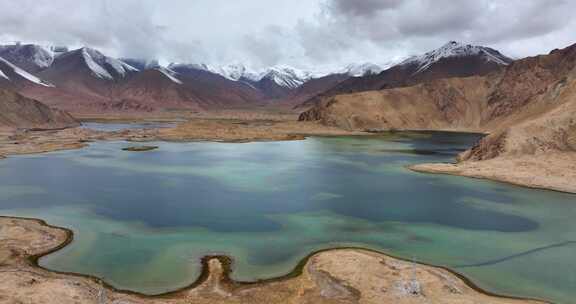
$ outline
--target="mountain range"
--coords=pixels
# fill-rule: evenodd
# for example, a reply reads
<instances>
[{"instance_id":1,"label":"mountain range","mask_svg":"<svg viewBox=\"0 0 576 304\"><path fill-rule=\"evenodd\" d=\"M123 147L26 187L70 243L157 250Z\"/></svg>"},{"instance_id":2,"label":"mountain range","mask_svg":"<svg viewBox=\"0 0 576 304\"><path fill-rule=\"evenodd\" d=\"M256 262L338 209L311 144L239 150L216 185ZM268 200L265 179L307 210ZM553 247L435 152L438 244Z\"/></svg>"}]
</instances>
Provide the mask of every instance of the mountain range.
<instances>
[{"instance_id":1,"label":"mountain range","mask_svg":"<svg viewBox=\"0 0 576 304\"><path fill-rule=\"evenodd\" d=\"M273 106L301 113L298 120L315 122L294 123L299 126L317 126L321 124L348 130L377 132L391 130L449 130L490 133L473 147L460 154L456 164L430 164L411 167L417 171L436 172L494 179L535 187L576 192L573 181L576 176L576 119L576 45L538 56L513 60L492 48L450 42L437 49L384 68L370 64L348 66L332 73L320 74L299 71L285 67L275 67L256 73L240 65L213 67L201 64L174 63L164 67L155 61L112 58L88 47L76 50L48 49L31 45L0 46L0 128L61 128L79 125L65 109L74 114L88 114L182 110L198 112L226 109L253 109L260 106Z\"/></svg>"},{"instance_id":2,"label":"mountain range","mask_svg":"<svg viewBox=\"0 0 576 304\"><path fill-rule=\"evenodd\" d=\"M294 106L309 107L319 97L349 92L401 86L439 78L485 74L508 64L512 61L493 49L451 42L439 49L420 56L412 57L387 69L372 63L353 64L329 73L316 73L304 71L285 66L272 67L259 71L253 71L240 64L220 66L192 63L173 63L163 67L155 60L119 59L108 56L94 49L86 47L74 50L48 48L37 45L0 45L0 87L11 89L25 96L74 113L96 113L112 111L123 111L148 112L181 109L193 111L203 111L252 107L272 104L289 108Z\"/></svg>"}]
</instances>

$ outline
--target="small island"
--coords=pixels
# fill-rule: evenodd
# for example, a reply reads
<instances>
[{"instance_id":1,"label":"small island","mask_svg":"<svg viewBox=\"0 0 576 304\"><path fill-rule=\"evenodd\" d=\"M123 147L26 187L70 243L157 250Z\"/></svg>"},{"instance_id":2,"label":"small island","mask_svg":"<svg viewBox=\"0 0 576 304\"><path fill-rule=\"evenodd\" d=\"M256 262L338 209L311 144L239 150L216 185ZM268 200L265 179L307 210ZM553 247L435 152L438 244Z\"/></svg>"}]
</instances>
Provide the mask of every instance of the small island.
<instances>
[{"instance_id":1,"label":"small island","mask_svg":"<svg viewBox=\"0 0 576 304\"><path fill-rule=\"evenodd\" d=\"M160 148L157 146L133 146L131 147L124 148L121 150L125 151L136 152L142 152L154 150Z\"/></svg>"}]
</instances>

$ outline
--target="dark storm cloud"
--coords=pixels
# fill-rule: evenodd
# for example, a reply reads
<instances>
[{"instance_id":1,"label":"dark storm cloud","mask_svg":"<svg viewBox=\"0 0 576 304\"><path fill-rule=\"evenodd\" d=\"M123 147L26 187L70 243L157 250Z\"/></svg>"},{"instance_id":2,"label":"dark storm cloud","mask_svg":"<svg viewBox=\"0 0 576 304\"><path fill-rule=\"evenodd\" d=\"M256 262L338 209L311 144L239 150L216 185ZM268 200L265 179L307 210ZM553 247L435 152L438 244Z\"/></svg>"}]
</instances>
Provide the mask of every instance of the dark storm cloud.
<instances>
[{"instance_id":1,"label":"dark storm cloud","mask_svg":"<svg viewBox=\"0 0 576 304\"><path fill-rule=\"evenodd\" d=\"M338 14L346 15L361 16L372 16L383 10L395 8L399 6L402 2L402 0L367 0L361 1L339 0L327 1L326 8Z\"/></svg>"},{"instance_id":2,"label":"dark storm cloud","mask_svg":"<svg viewBox=\"0 0 576 304\"><path fill-rule=\"evenodd\" d=\"M109 1L111 0L87 1L61 0L57 1L39 0L22 0L16 1L2 0L2 9L0 13L0 23L1 33L13 40L28 42L50 43L62 45L88 46L113 51L120 56L124 55L143 58L156 57L167 50L163 48L167 42L164 32L171 30L158 24L153 19L153 8L138 0ZM189 51L194 50L198 43L193 41L170 43L172 47L168 51L178 53L185 48Z\"/></svg>"},{"instance_id":3,"label":"dark storm cloud","mask_svg":"<svg viewBox=\"0 0 576 304\"><path fill-rule=\"evenodd\" d=\"M487 0L483 1L473 0L408 0L402 1L376 0L362 1L326 0L323 5L323 9L316 19L303 21L297 26L297 32L306 56L316 59L334 57L353 57L350 53L369 55L377 50L389 56L422 52L437 47L450 40L458 40L462 42L484 44L501 48L506 52L514 56L524 56L542 52L550 46L541 45L543 40L558 40L558 48L567 43L576 42L576 32L568 30L575 25L572 16L576 8L576 1L560 0Z\"/></svg>"},{"instance_id":4,"label":"dark storm cloud","mask_svg":"<svg viewBox=\"0 0 576 304\"><path fill-rule=\"evenodd\" d=\"M85 45L99 48L118 56L143 57L161 57L168 61L190 61L217 64L235 61L257 66L287 64L303 67L314 67L320 65L340 66L352 62L385 62L436 48L450 40L486 45L500 49L506 54L518 57L535 54L576 42L575 21L572 15L576 8L576 1L566 0L292 0L249 0L241 1L219 0L57 0L0 0L0 39L52 43L78 46Z\"/></svg>"}]
</instances>

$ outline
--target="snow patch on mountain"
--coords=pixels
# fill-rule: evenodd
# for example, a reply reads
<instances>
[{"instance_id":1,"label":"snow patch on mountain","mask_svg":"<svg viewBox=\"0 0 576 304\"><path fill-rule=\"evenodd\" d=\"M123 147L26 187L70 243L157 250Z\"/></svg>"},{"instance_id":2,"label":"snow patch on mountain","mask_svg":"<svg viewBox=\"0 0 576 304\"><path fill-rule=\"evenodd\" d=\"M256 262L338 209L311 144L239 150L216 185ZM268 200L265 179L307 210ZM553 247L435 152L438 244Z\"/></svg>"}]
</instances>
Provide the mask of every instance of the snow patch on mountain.
<instances>
[{"instance_id":1,"label":"snow patch on mountain","mask_svg":"<svg viewBox=\"0 0 576 304\"><path fill-rule=\"evenodd\" d=\"M50 87L54 87L54 85L44 81L33 75L16 66L3 58L0 57L0 63L4 64L16 74L36 84L43 86ZM5 78L9 79L10 78L6 77L5 73L1 73L4 74Z\"/></svg>"},{"instance_id":2,"label":"snow patch on mountain","mask_svg":"<svg viewBox=\"0 0 576 304\"><path fill-rule=\"evenodd\" d=\"M379 65L371 63L363 63L361 64L350 64L347 66L342 70L337 73L342 74L346 74L353 77L358 77L370 75L378 74L384 70L384 68Z\"/></svg>"},{"instance_id":3,"label":"snow patch on mountain","mask_svg":"<svg viewBox=\"0 0 576 304\"><path fill-rule=\"evenodd\" d=\"M493 49L487 47L470 45L471 44L463 44L455 41L451 41L438 49L431 51L419 56L413 56L400 63L400 65L407 65L416 64L418 67L415 73L416 74L426 70L432 65L444 58L475 56L481 56L488 62L493 62L499 65L508 65L512 60Z\"/></svg>"},{"instance_id":4,"label":"snow patch on mountain","mask_svg":"<svg viewBox=\"0 0 576 304\"><path fill-rule=\"evenodd\" d=\"M163 74L169 79L173 82L178 84L182 84L182 80L181 82L176 76L177 73L167 68L162 67L154 68Z\"/></svg>"},{"instance_id":5,"label":"snow patch on mountain","mask_svg":"<svg viewBox=\"0 0 576 304\"><path fill-rule=\"evenodd\" d=\"M85 62L94 75L95 76L102 79L115 80L116 77L123 78L130 72L137 72L139 70L117 59L112 58L104 55L98 51L94 49L88 48L82 48L81 53L83 57Z\"/></svg>"},{"instance_id":6,"label":"snow patch on mountain","mask_svg":"<svg viewBox=\"0 0 576 304\"><path fill-rule=\"evenodd\" d=\"M5 74L4 73L4 72L0 70L0 77L4 78L8 80L10 80L10 78Z\"/></svg>"}]
</instances>

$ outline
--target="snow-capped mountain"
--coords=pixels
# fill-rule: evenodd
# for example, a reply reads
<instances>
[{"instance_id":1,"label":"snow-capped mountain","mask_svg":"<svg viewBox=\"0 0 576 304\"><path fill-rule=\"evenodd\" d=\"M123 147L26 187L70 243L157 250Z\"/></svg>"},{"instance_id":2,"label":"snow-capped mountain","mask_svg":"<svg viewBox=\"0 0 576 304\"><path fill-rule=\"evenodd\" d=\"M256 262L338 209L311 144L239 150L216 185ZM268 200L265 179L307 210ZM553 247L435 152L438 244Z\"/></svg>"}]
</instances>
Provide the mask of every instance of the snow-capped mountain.
<instances>
[{"instance_id":1,"label":"snow-capped mountain","mask_svg":"<svg viewBox=\"0 0 576 304\"><path fill-rule=\"evenodd\" d=\"M0 57L1 57L15 65L31 73L37 72L50 66L54 60L54 52L49 48L33 44L15 44L13 45L4 45L0 46Z\"/></svg>"},{"instance_id":2,"label":"snow-capped mountain","mask_svg":"<svg viewBox=\"0 0 576 304\"><path fill-rule=\"evenodd\" d=\"M72 52L79 52L81 55L85 63L90 69L93 75L98 78L110 80L117 80L125 77L132 72L138 72L138 69L135 68L120 60L110 57L104 55L100 52L94 49L85 47Z\"/></svg>"},{"instance_id":3,"label":"snow-capped mountain","mask_svg":"<svg viewBox=\"0 0 576 304\"><path fill-rule=\"evenodd\" d=\"M240 81L255 82L260 80L264 76L259 74L262 74L249 70L244 64L230 64L221 66L217 66L200 63L173 63L168 66L168 68L176 70L197 70L206 71L211 73L216 74L233 81Z\"/></svg>"},{"instance_id":4,"label":"snow-capped mountain","mask_svg":"<svg viewBox=\"0 0 576 304\"><path fill-rule=\"evenodd\" d=\"M237 81L243 78L249 79L253 78L254 73L249 71L244 65L240 64L232 64L224 66L214 67L206 66L207 70L220 75L231 80Z\"/></svg>"},{"instance_id":5,"label":"snow-capped mountain","mask_svg":"<svg viewBox=\"0 0 576 304\"><path fill-rule=\"evenodd\" d=\"M333 96L338 94L403 87L444 78L480 76L486 75L500 69L514 61L495 50L487 47L470 45L452 41L437 49L418 56L411 57L376 74L369 77L351 77L322 93L322 97Z\"/></svg>"},{"instance_id":6,"label":"snow-capped mountain","mask_svg":"<svg viewBox=\"0 0 576 304\"><path fill-rule=\"evenodd\" d=\"M286 88L293 89L297 88L308 80L312 78L312 74L308 72L288 67L272 67L259 74L259 78L261 78L257 81L268 80L272 81L278 85Z\"/></svg>"},{"instance_id":7,"label":"snow-capped mountain","mask_svg":"<svg viewBox=\"0 0 576 304\"><path fill-rule=\"evenodd\" d=\"M419 56L413 56L400 63L400 65L416 65L417 67L415 73L419 73L426 70L436 63L445 58L466 57L476 57L481 58L487 62L489 62L504 66L510 64L513 60L503 55L496 50L487 47L464 44L454 41L450 41L442 47Z\"/></svg>"},{"instance_id":8,"label":"snow-capped mountain","mask_svg":"<svg viewBox=\"0 0 576 304\"><path fill-rule=\"evenodd\" d=\"M379 65L372 63L363 63L359 64L350 64L343 69L344 70L339 71L339 73L344 74L346 74L353 77L360 77L362 76L378 74L384 70L384 68Z\"/></svg>"},{"instance_id":9,"label":"snow-capped mountain","mask_svg":"<svg viewBox=\"0 0 576 304\"><path fill-rule=\"evenodd\" d=\"M291 89L297 88L305 82L313 77L312 73L289 67L273 67L258 71L254 71L250 70L245 66L241 64L233 64L221 66L215 66L198 63L189 64L173 63L167 67L176 71L187 70L199 70L214 73L233 81L240 81L254 84L263 81L271 81L280 86Z\"/></svg>"},{"instance_id":10,"label":"snow-capped mountain","mask_svg":"<svg viewBox=\"0 0 576 304\"><path fill-rule=\"evenodd\" d=\"M146 59L126 58L122 58L121 61L138 70L142 71L148 69L152 69L161 67L161 66L158 61L159 60L151 59Z\"/></svg>"},{"instance_id":11,"label":"snow-capped mountain","mask_svg":"<svg viewBox=\"0 0 576 304\"><path fill-rule=\"evenodd\" d=\"M0 58L0 76L5 79L13 83L18 84L23 84L20 82L25 81L38 85L48 87L53 87L53 85L29 73L1 57Z\"/></svg>"}]
</instances>

